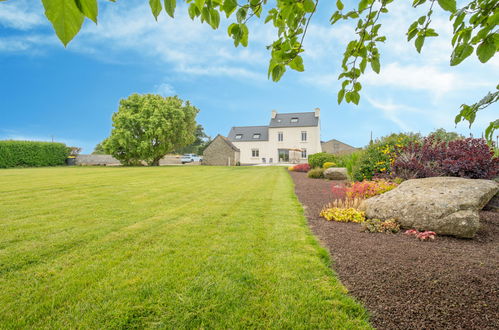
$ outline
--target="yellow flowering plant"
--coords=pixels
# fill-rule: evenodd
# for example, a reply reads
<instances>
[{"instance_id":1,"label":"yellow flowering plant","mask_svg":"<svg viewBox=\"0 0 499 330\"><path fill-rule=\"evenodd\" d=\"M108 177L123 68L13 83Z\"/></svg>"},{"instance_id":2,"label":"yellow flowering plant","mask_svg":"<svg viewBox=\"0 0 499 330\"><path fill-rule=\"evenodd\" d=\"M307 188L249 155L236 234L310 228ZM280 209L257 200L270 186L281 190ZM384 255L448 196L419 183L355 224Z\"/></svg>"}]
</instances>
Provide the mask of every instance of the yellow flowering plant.
<instances>
[{"instance_id":1,"label":"yellow flowering plant","mask_svg":"<svg viewBox=\"0 0 499 330\"><path fill-rule=\"evenodd\" d=\"M329 221L345 222L349 222L362 223L365 219L365 212L357 210L353 208L326 207L321 211L320 216Z\"/></svg>"}]
</instances>

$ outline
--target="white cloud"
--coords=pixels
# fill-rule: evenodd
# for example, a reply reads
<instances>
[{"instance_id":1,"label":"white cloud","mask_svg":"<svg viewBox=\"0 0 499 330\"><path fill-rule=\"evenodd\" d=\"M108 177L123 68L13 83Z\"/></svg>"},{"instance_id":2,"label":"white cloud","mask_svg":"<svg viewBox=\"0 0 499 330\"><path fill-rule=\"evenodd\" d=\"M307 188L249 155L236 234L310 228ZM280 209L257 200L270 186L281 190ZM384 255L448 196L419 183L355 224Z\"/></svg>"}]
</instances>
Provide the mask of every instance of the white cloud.
<instances>
[{"instance_id":1,"label":"white cloud","mask_svg":"<svg viewBox=\"0 0 499 330\"><path fill-rule=\"evenodd\" d=\"M365 97L370 104L375 108L381 110L385 118L389 119L393 122L403 131L407 132L412 130L411 125L401 118L402 116L407 117L407 113L418 114L424 114L424 111L417 108L401 104L394 103L392 99L388 99L384 101L377 100L373 98L366 95Z\"/></svg>"},{"instance_id":2,"label":"white cloud","mask_svg":"<svg viewBox=\"0 0 499 330\"><path fill-rule=\"evenodd\" d=\"M18 0L16 1L8 1L0 4L0 25L6 27L21 30L28 30L46 23L46 22L41 14L42 12L41 7L38 2L34 3L32 1ZM36 11L29 9L35 7Z\"/></svg>"},{"instance_id":3,"label":"white cloud","mask_svg":"<svg viewBox=\"0 0 499 330\"><path fill-rule=\"evenodd\" d=\"M175 95L175 91L174 87L170 84L166 83L162 83L160 84L155 86L154 90L154 94L155 93L159 94L165 97L171 96Z\"/></svg>"}]
</instances>

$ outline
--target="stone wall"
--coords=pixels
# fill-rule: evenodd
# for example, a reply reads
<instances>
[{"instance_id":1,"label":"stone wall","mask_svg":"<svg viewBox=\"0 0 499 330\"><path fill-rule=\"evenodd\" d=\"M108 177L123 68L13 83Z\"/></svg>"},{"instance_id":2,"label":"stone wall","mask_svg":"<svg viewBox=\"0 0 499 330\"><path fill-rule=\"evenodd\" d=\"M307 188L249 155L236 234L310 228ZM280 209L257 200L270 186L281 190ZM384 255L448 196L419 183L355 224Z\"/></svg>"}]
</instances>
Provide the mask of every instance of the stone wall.
<instances>
[{"instance_id":1,"label":"stone wall","mask_svg":"<svg viewBox=\"0 0 499 330\"><path fill-rule=\"evenodd\" d=\"M202 165L232 166L236 165L240 160L240 152L235 150L225 141L223 137L217 136L210 144L205 150L203 154L203 160Z\"/></svg>"},{"instance_id":2,"label":"stone wall","mask_svg":"<svg viewBox=\"0 0 499 330\"><path fill-rule=\"evenodd\" d=\"M121 165L120 161L116 159L110 155L103 155L85 154L81 154L76 157L76 165L93 165L110 166L114 166ZM168 155L161 159L159 163L161 165L174 165L181 164L180 156L172 156Z\"/></svg>"}]
</instances>

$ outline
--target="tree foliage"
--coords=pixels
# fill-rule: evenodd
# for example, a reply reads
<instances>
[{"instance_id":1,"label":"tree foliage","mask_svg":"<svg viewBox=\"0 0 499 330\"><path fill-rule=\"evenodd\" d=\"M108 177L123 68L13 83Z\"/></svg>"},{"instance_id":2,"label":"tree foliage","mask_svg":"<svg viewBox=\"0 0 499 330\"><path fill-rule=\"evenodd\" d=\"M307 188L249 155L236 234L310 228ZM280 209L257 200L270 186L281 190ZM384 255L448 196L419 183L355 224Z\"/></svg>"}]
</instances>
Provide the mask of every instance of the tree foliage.
<instances>
[{"instance_id":1,"label":"tree foliage","mask_svg":"<svg viewBox=\"0 0 499 330\"><path fill-rule=\"evenodd\" d=\"M203 155L202 154L204 150L211 141L211 138L206 134L202 125L198 124L196 128L195 134L195 139L193 143L187 146L175 150L175 152L179 154L192 153L199 155Z\"/></svg>"},{"instance_id":2,"label":"tree foliage","mask_svg":"<svg viewBox=\"0 0 499 330\"><path fill-rule=\"evenodd\" d=\"M268 10L263 22L272 24L276 30L276 39L268 48L271 54L268 70L268 77L278 82L288 68L298 71L304 71L303 59L301 55L304 51L303 43L310 22L317 8L318 0L184 0L187 5L188 13L191 19L198 19L215 29L219 27L221 16L225 16L229 21L227 33L233 40L235 46L247 46L249 38L248 20L262 17L264 7ZM422 51L426 38L438 37L438 32L432 26L432 16L437 9L447 12L453 25L452 52L450 56L450 66L458 65L474 53L483 64L488 61L499 51L499 34L497 28L499 21L499 4L497 0L469 0L459 9L455 0L413 0L412 7L426 7L426 13L411 24L407 31L408 41L414 40L414 45L418 52ZM343 102L358 104L362 87L360 79L369 66L372 71L379 73L381 69L378 45L388 38L382 34L382 24L377 22L382 15L388 15L394 0L356 0L352 8L347 9L341 0L336 0L337 9L330 17L331 26L342 20L356 20L355 39L347 44L341 65L343 70L338 79L342 80L338 96L338 103ZM97 0L42 0L46 14L61 41L67 45L80 30L85 17L97 23L98 11ZM149 0L152 13L156 20L163 10L173 19L178 0ZM456 121L467 120L471 125L477 112L487 106L490 99L489 94L476 106L463 105ZM488 127L487 137L491 136L498 125L497 120Z\"/></svg>"},{"instance_id":3,"label":"tree foliage","mask_svg":"<svg viewBox=\"0 0 499 330\"><path fill-rule=\"evenodd\" d=\"M432 132L428 135L428 138L432 138L434 141L441 142L449 142L465 138L464 136L458 133L454 132L449 132L442 128L440 128Z\"/></svg>"},{"instance_id":4,"label":"tree foliage","mask_svg":"<svg viewBox=\"0 0 499 330\"><path fill-rule=\"evenodd\" d=\"M105 140L104 150L126 165L140 165L143 161L149 165L159 165L159 160L166 154L192 143L195 139L196 123L195 119L199 110L193 106L187 101L185 102L177 97L164 97L152 94L133 94L126 99L121 99L118 111L113 114L113 127L110 137Z\"/></svg>"}]
</instances>

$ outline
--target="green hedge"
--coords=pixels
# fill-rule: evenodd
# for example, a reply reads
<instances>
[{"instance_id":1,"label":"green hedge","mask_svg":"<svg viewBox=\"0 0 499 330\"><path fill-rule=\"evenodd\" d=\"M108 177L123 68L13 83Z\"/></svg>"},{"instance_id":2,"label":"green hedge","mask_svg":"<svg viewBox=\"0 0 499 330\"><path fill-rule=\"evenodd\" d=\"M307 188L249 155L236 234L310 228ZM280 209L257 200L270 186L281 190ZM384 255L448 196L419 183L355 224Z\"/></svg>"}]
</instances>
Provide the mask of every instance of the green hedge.
<instances>
[{"instance_id":1,"label":"green hedge","mask_svg":"<svg viewBox=\"0 0 499 330\"><path fill-rule=\"evenodd\" d=\"M0 168L21 167L30 167L51 166L64 165L65 161L69 154L69 148L65 145L61 143L42 142L30 141L16 141L8 140L6 141L0 141Z\"/></svg>"},{"instance_id":2,"label":"green hedge","mask_svg":"<svg viewBox=\"0 0 499 330\"><path fill-rule=\"evenodd\" d=\"M323 164L327 162L331 162L336 163L336 159L335 155L324 152L323 152L318 153L309 155L308 160L309 165L313 168L319 167L323 167Z\"/></svg>"}]
</instances>

